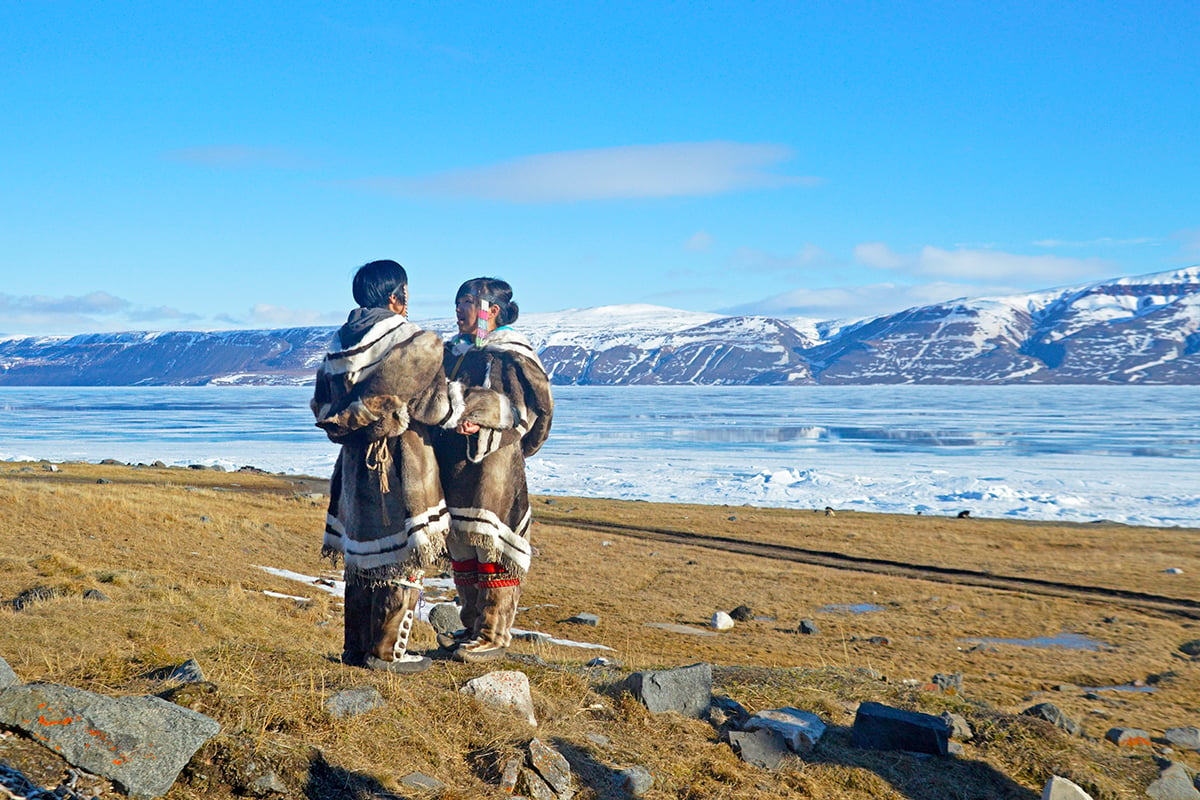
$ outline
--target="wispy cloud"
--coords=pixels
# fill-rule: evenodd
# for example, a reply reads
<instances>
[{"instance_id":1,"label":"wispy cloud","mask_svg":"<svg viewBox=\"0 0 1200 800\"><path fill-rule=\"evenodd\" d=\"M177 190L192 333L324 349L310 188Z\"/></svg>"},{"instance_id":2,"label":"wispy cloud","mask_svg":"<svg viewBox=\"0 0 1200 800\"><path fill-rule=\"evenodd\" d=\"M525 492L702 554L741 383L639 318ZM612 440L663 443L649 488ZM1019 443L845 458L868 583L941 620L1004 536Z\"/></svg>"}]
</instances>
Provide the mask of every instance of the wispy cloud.
<instances>
[{"instance_id":1,"label":"wispy cloud","mask_svg":"<svg viewBox=\"0 0 1200 800\"><path fill-rule=\"evenodd\" d=\"M375 178L353 182L359 185L402 195L460 197L519 203L543 203L699 196L709 196L741 191L817 185L820 178L783 175L772 171L794 156L789 147L773 144L752 144L718 141L631 146L559 152L528 156L481 167L448 171L420 177Z\"/></svg>"},{"instance_id":2,"label":"wispy cloud","mask_svg":"<svg viewBox=\"0 0 1200 800\"><path fill-rule=\"evenodd\" d=\"M1097 239L1087 240L1073 240L1045 239L1032 242L1035 246L1047 248L1077 248L1100 247L1119 247L1145 245L1160 245L1163 240L1152 237L1146 237L1119 239L1108 237L1102 237Z\"/></svg>"},{"instance_id":3,"label":"wispy cloud","mask_svg":"<svg viewBox=\"0 0 1200 800\"><path fill-rule=\"evenodd\" d=\"M736 269L752 272L769 273L802 273L833 264L837 261L832 255L819 246L807 242L795 253L783 256L754 248L746 247L737 248L732 257L732 266Z\"/></svg>"},{"instance_id":4,"label":"wispy cloud","mask_svg":"<svg viewBox=\"0 0 1200 800\"><path fill-rule=\"evenodd\" d=\"M243 314L223 314L216 317L218 321L234 326L274 328L281 327L296 327L317 326L341 324L344 320L344 315L337 312L324 312L308 309L296 309L283 306L258 303Z\"/></svg>"},{"instance_id":5,"label":"wispy cloud","mask_svg":"<svg viewBox=\"0 0 1200 800\"><path fill-rule=\"evenodd\" d=\"M854 256L859 263L876 269L896 271L918 277L943 278L971 282L1029 282L1043 286L1059 282L1103 276L1114 271L1114 266L1105 260L1097 258L1079 259L1048 255L1031 256L984 249L967 249L947 250L927 245L914 254L902 254L894 251L884 243L862 243L854 248Z\"/></svg>"},{"instance_id":6,"label":"wispy cloud","mask_svg":"<svg viewBox=\"0 0 1200 800\"><path fill-rule=\"evenodd\" d=\"M762 315L784 318L802 317L820 320L853 320L901 311L908 308L933 304L964 297L1014 293L1020 290L1007 287L994 287L983 293L979 287L947 282L934 282L911 286L884 282L859 286L848 286L813 289L801 288L771 296L758 301L724 309L722 313Z\"/></svg>"},{"instance_id":7,"label":"wispy cloud","mask_svg":"<svg viewBox=\"0 0 1200 800\"><path fill-rule=\"evenodd\" d=\"M690 252L706 252L710 250L714 242L713 237L708 233L704 231L700 231L688 238L684 244L684 249Z\"/></svg>"},{"instance_id":8,"label":"wispy cloud","mask_svg":"<svg viewBox=\"0 0 1200 800\"><path fill-rule=\"evenodd\" d=\"M158 329L168 326L174 327L193 323L203 318L166 306L142 307L106 292L97 291L78 296L20 296L0 294L0 330L10 335L60 335L140 329Z\"/></svg>"},{"instance_id":9,"label":"wispy cloud","mask_svg":"<svg viewBox=\"0 0 1200 800\"><path fill-rule=\"evenodd\" d=\"M311 159L283 148L240 145L211 145L178 149L165 152L164 157L170 160L207 167L227 169L250 168L302 169L314 166Z\"/></svg>"}]
</instances>

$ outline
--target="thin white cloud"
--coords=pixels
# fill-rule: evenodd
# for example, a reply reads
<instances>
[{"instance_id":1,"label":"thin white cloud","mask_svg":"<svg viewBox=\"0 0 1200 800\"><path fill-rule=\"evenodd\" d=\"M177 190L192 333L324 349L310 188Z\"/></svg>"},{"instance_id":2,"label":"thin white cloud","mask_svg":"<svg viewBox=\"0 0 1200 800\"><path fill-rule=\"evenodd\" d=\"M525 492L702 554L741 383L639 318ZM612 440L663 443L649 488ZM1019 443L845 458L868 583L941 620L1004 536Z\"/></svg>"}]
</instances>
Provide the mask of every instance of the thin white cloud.
<instances>
[{"instance_id":1,"label":"thin white cloud","mask_svg":"<svg viewBox=\"0 0 1200 800\"><path fill-rule=\"evenodd\" d=\"M816 245L806 242L797 253L781 256L758 249L746 247L738 248L732 256L732 266L736 269L752 272L769 273L804 273L836 263L836 259L828 252Z\"/></svg>"},{"instance_id":2,"label":"thin white cloud","mask_svg":"<svg viewBox=\"0 0 1200 800\"><path fill-rule=\"evenodd\" d=\"M992 286L985 291L979 287L947 282L937 282L908 286L887 282L873 284L812 289L801 288L768 297L758 301L724 309L721 313L761 315L783 318L803 317L825 321L859 319L902 311L908 308L933 304L965 297L975 297L987 295L1005 295L1020 291L1011 287Z\"/></svg>"},{"instance_id":3,"label":"thin white cloud","mask_svg":"<svg viewBox=\"0 0 1200 800\"><path fill-rule=\"evenodd\" d=\"M792 158L792 150L782 145L716 141L631 146L537 154L481 167L455 170L414 178L383 178L355 181L359 185L403 195L461 197L519 203L543 203L719 195L739 191L818 185L819 178L778 174L772 170Z\"/></svg>"},{"instance_id":4,"label":"thin white cloud","mask_svg":"<svg viewBox=\"0 0 1200 800\"><path fill-rule=\"evenodd\" d=\"M1080 241L1074 240L1046 239L1035 241L1033 245L1046 248L1076 248L1099 247L1117 247L1147 245L1157 245L1162 243L1161 239L1147 237L1120 239L1108 237L1102 237L1096 239Z\"/></svg>"},{"instance_id":5,"label":"thin white cloud","mask_svg":"<svg viewBox=\"0 0 1200 800\"><path fill-rule=\"evenodd\" d=\"M313 167L310 159L283 148L250 146L244 145L211 145L178 149L166 152L163 156L170 160L207 167L228 169L241 168L258 168L299 169Z\"/></svg>"},{"instance_id":6,"label":"thin white cloud","mask_svg":"<svg viewBox=\"0 0 1200 800\"><path fill-rule=\"evenodd\" d=\"M42 315L67 314L112 314L130 308L129 302L105 292L98 291L79 296L50 297L38 295L30 296L19 296L0 294L0 312Z\"/></svg>"},{"instance_id":7,"label":"thin white cloud","mask_svg":"<svg viewBox=\"0 0 1200 800\"><path fill-rule=\"evenodd\" d=\"M690 237L684 244L684 249L690 252L706 252L710 250L714 242L713 237L708 233L704 231L699 231Z\"/></svg>"},{"instance_id":8,"label":"thin white cloud","mask_svg":"<svg viewBox=\"0 0 1200 800\"><path fill-rule=\"evenodd\" d=\"M268 304L260 303L252 306L245 315L220 315L219 320L235 326L260 327L268 328L320 326L342 324L345 315L333 312L324 312L308 309L298 309Z\"/></svg>"},{"instance_id":9,"label":"thin white cloud","mask_svg":"<svg viewBox=\"0 0 1200 800\"><path fill-rule=\"evenodd\" d=\"M940 278L971 282L1030 282L1041 285L1051 285L1057 282L1084 279L1113 272L1115 267L1105 260L1097 258L1079 259L1048 255L1031 256L984 249L967 249L947 250L931 246L922 247L916 254L899 254L883 243L863 243L855 247L854 256L861 264L878 269L896 271L917 277Z\"/></svg>"}]
</instances>

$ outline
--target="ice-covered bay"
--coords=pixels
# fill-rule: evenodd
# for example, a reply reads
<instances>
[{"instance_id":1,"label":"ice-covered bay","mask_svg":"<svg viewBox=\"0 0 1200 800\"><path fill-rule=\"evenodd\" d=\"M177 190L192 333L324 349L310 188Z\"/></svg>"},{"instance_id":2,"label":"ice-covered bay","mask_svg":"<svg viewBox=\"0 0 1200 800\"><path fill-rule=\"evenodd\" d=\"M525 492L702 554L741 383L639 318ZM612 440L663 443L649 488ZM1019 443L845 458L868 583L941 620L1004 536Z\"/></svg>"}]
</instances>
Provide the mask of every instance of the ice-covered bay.
<instances>
[{"instance_id":1,"label":"ice-covered bay","mask_svg":"<svg viewBox=\"0 0 1200 800\"><path fill-rule=\"evenodd\" d=\"M945 514L1074 521L1110 520L1140 524L1200 527L1200 413L1193 387L1089 386L999 386L977 387L878 386L856 387L558 387L556 419L550 441L529 464L530 488L539 493L701 503ZM302 387L78 388L0 389L0 460L32 459L220 464L230 469L249 464L272 471L323 476L330 472L337 451L312 424L307 405L310 390Z\"/></svg>"}]
</instances>

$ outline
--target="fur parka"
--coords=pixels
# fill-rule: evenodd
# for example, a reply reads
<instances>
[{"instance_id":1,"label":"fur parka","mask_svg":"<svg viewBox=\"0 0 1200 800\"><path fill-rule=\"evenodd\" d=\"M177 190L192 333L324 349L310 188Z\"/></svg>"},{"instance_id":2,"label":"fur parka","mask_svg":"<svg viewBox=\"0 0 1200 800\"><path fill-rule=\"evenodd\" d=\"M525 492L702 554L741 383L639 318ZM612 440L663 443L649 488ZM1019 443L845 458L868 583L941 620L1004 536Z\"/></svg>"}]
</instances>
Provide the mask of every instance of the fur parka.
<instances>
[{"instance_id":1,"label":"fur parka","mask_svg":"<svg viewBox=\"0 0 1200 800\"><path fill-rule=\"evenodd\" d=\"M387 314L356 338L341 334L341 349L328 352L318 372L312 406L317 425L342 446L332 475L322 554L344 560L346 581L371 587L392 580L408 578L425 568L443 564L449 520L434 453L431 428L456 426L464 408L461 395L451 393L442 366L442 341L435 333L424 331L400 315Z\"/></svg>"},{"instance_id":2,"label":"fur parka","mask_svg":"<svg viewBox=\"0 0 1200 800\"><path fill-rule=\"evenodd\" d=\"M447 430L437 432L436 447L447 505L451 516L452 536L483 551L482 560L502 564L515 575L523 577L529 568L532 549L529 539L531 520L524 460L538 451L549 434L553 416L553 400L548 377L535 350L524 336L505 327L490 333L485 348L474 347L469 339L460 337L445 343L444 367L451 384L461 384L467 400L463 419L481 425L479 433L467 436Z\"/></svg>"}]
</instances>

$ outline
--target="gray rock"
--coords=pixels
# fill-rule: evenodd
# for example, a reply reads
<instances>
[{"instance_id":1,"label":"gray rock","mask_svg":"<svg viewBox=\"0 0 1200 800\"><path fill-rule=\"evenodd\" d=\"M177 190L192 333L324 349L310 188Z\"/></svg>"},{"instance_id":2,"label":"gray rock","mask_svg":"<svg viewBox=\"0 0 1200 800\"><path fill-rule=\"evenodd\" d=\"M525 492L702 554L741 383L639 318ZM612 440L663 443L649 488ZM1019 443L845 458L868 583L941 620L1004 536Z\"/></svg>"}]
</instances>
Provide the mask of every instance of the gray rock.
<instances>
[{"instance_id":1,"label":"gray rock","mask_svg":"<svg viewBox=\"0 0 1200 800\"><path fill-rule=\"evenodd\" d=\"M360 715L387 704L379 691L373 687L358 687L341 691L333 695L326 701L325 706L329 714L336 719L342 719Z\"/></svg>"},{"instance_id":2,"label":"gray rock","mask_svg":"<svg viewBox=\"0 0 1200 800\"><path fill-rule=\"evenodd\" d=\"M519 671L495 671L468 681L460 691L494 707L514 710L532 725L537 726L527 675Z\"/></svg>"},{"instance_id":3,"label":"gray rock","mask_svg":"<svg viewBox=\"0 0 1200 800\"><path fill-rule=\"evenodd\" d=\"M1076 722L1068 717L1054 704L1046 702L1038 704L1024 710L1020 714L1045 720L1074 736L1081 735L1081 726Z\"/></svg>"},{"instance_id":4,"label":"gray rock","mask_svg":"<svg viewBox=\"0 0 1200 800\"><path fill-rule=\"evenodd\" d=\"M1041 795L1041 800L1094 800L1080 787L1068 779L1058 776L1052 776L1047 782Z\"/></svg>"},{"instance_id":5,"label":"gray rock","mask_svg":"<svg viewBox=\"0 0 1200 800\"><path fill-rule=\"evenodd\" d=\"M57 599L65 596L65 592L61 588L46 586L36 586L21 592L11 601L11 605L15 611L22 611L29 606L35 603Z\"/></svg>"},{"instance_id":6,"label":"gray rock","mask_svg":"<svg viewBox=\"0 0 1200 800\"><path fill-rule=\"evenodd\" d=\"M438 603L431 607L428 616L428 621L437 633L450 633L463 628L459 606L454 603Z\"/></svg>"},{"instance_id":7,"label":"gray rock","mask_svg":"<svg viewBox=\"0 0 1200 800\"><path fill-rule=\"evenodd\" d=\"M597 615L589 613L581 613L573 616L566 620L569 623L593 626L598 626L599 618Z\"/></svg>"},{"instance_id":8,"label":"gray rock","mask_svg":"<svg viewBox=\"0 0 1200 800\"><path fill-rule=\"evenodd\" d=\"M557 795L573 794L574 790L569 762L556 749L535 738L529 743L529 762L532 767Z\"/></svg>"},{"instance_id":9,"label":"gray rock","mask_svg":"<svg viewBox=\"0 0 1200 800\"><path fill-rule=\"evenodd\" d=\"M515 793L523 762L520 757L513 757L507 760L501 772L500 788L506 794L510 795Z\"/></svg>"},{"instance_id":10,"label":"gray rock","mask_svg":"<svg viewBox=\"0 0 1200 800\"><path fill-rule=\"evenodd\" d=\"M443 782L437 779L419 772L413 772L401 779L400 783L407 788L420 791L439 791L447 786Z\"/></svg>"},{"instance_id":11,"label":"gray rock","mask_svg":"<svg viewBox=\"0 0 1200 800\"><path fill-rule=\"evenodd\" d=\"M1144 730L1138 729L1119 727L1114 727L1106 732L1105 737L1109 741L1119 746L1151 746L1150 734Z\"/></svg>"},{"instance_id":12,"label":"gray rock","mask_svg":"<svg viewBox=\"0 0 1200 800\"><path fill-rule=\"evenodd\" d=\"M960 741L968 741L973 738L973 731L967 720L959 714L948 712L943 712L940 717L950 726L952 739Z\"/></svg>"},{"instance_id":13,"label":"gray rock","mask_svg":"<svg viewBox=\"0 0 1200 800\"><path fill-rule=\"evenodd\" d=\"M588 733L584 736L595 745L602 748L608 748L611 744L610 738L602 734L596 733Z\"/></svg>"},{"instance_id":14,"label":"gray rock","mask_svg":"<svg viewBox=\"0 0 1200 800\"><path fill-rule=\"evenodd\" d=\"M1165 737L1170 744L1181 749L1194 750L1200 750L1200 729L1193 726L1181 727L1170 728L1165 731ZM2 686L2 680L0 680L0 686Z\"/></svg>"},{"instance_id":15,"label":"gray rock","mask_svg":"<svg viewBox=\"0 0 1200 800\"><path fill-rule=\"evenodd\" d=\"M1200 796L1200 790L1197 790L1186 768L1180 763L1172 763L1160 772L1160 777L1149 785L1146 790L1146 795L1153 800L1197 800Z\"/></svg>"},{"instance_id":16,"label":"gray rock","mask_svg":"<svg viewBox=\"0 0 1200 800\"><path fill-rule=\"evenodd\" d=\"M963 675L959 673L948 674L938 673L933 675L931 681L934 686L943 693L960 696L962 695L963 683Z\"/></svg>"},{"instance_id":17,"label":"gray rock","mask_svg":"<svg viewBox=\"0 0 1200 800\"><path fill-rule=\"evenodd\" d=\"M1200 639L1196 639L1185 643L1179 647L1179 650L1185 654L1191 656L1200 656Z\"/></svg>"},{"instance_id":18,"label":"gray rock","mask_svg":"<svg viewBox=\"0 0 1200 800\"><path fill-rule=\"evenodd\" d=\"M201 668L195 659L189 659L182 664L172 669L164 680L183 683L195 683L206 682Z\"/></svg>"},{"instance_id":19,"label":"gray rock","mask_svg":"<svg viewBox=\"0 0 1200 800\"><path fill-rule=\"evenodd\" d=\"M558 800L557 796L547 783L535 771L528 769L521 769L518 781L518 788L523 790L532 800Z\"/></svg>"},{"instance_id":20,"label":"gray rock","mask_svg":"<svg viewBox=\"0 0 1200 800\"><path fill-rule=\"evenodd\" d=\"M798 629L798 633L808 635L820 634L820 629L814 621L809 619L805 619L800 621Z\"/></svg>"},{"instance_id":21,"label":"gray rock","mask_svg":"<svg viewBox=\"0 0 1200 800\"><path fill-rule=\"evenodd\" d=\"M105 593L97 589L92 588L85 591L82 599L99 602L107 602L111 600Z\"/></svg>"},{"instance_id":22,"label":"gray rock","mask_svg":"<svg viewBox=\"0 0 1200 800\"><path fill-rule=\"evenodd\" d=\"M275 794L287 794L289 790L287 785L276 772L270 771L255 778L245 786L246 793L258 797L265 797Z\"/></svg>"},{"instance_id":23,"label":"gray rock","mask_svg":"<svg viewBox=\"0 0 1200 800\"><path fill-rule=\"evenodd\" d=\"M677 712L686 717L701 718L711 704L712 666L706 663L699 663L686 667L663 671L648 671L632 673L622 686L653 713Z\"/></svg>"},{"instance_id":24,"label":"gray rock","mask_svg":"<svg viewBox=\"0 0 1200 800\"><path fill-rule=\"evenodd\" d=\"M782 735L768 727L752 731L730 731L729 736L730 745L743 761L770 770L776 770L787 756L791 753Z\"/></svg>"},{"instance_id":25,"label":"gray rock","mask_svg":"<svg viewBox=\"0 0 1200 800\"><path fill-rule=\"evenodd\" d=\"M9 687L18 685L20 682L10 665L0 656L0 691Z\"/></svg>"},{"instance_id":26,"label":"gray rock","mask_svg":"<svg viewBox=\"0 0 1200 800\"><path fill-rule=\"evenodd\" d=\"M729 612L729 614L733 620L740 622L747 622L754 619L754 611L748 606L744 605L740 605Z\"/></svg>"},{"instance_id":27,"label":"gray rock","mask_svg":"<svg viewBox=\"0 0 1200 800\"><path fill-rule=\"evenodd\" d=\"M142 800L161 796L169 790L183 768L201 746L221 730L218 721L156 697L109 697L54 684L11 686L0 694L0 724L21 730L77 767L117 783L131 796Z\"/></svg>"},{"instance_id":28,"label":"gray rock","mask_svg":"<svg viewBox=\"0 0 1200 800\"><path fill-rule=\"evenodd\" d=\"M638 797L642 795L653 787L654 779L652 773L644 767L635 766L620 770L614 775L613 784L617 790L631 797Z\"/></svg>"},{"instance_id":29,"label":"gray rock","mask_svg":"<svg viewBox=\"0 0 1200 800\"><path fill-rule=\"evenodd\" d=\"M949 753L948 746L951 729L944 719L932 715L898 709L872 702L860 704L852 729L852 745L861 749L896 750L945 756Z\"/></svg>"},{"instance_id":30,"label":"gray rock","mask_svg":"<svg viewBox=\"0 0 1200 800\"><path fill-rule=\"evenodd\" d=\"M742 725L743 730L749 731L767 728L778 732L784 739L790 750L797 753L810 752L826 731L826 724L815 714L790 707L760 711L749 719Z\"/></svg>"}]
</instances>

